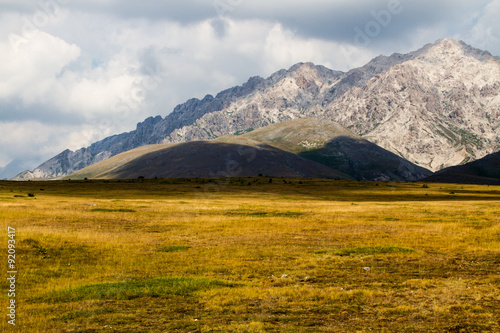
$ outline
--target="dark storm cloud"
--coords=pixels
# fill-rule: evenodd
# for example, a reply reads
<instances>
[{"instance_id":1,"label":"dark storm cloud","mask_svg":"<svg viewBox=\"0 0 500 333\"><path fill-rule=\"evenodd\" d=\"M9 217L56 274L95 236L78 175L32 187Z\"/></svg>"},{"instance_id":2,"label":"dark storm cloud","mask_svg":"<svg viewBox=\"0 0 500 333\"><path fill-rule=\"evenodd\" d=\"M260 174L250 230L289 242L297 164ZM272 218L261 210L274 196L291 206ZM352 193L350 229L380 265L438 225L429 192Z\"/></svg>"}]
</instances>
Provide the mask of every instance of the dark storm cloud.
<instances>
[{"instance_id":1,"label":"dark storm cloud","mask_svg":"<svg viewBox=\"0 0 500 333\"><path fill-rule=\"evenodd\" d=\"M245 3L230 13L231 18L254 19L261 19L279 22L297 34L306 38L316 38L347 43L353 43L358 29L364 32L373 26L369 25L374 22L379 24L380 31L375 42L382 43L387 40L400 39L404 42L417 33L419 29L427 29L437 26L447 25L450 33L469 28L467 22L473 15L481 13L485 5L490 2L486 0L474 1L456 1L446 0L442 1L424 0L420 1L410 0L383 0L379 1L362 0L358 1L337 1L327 2L321 1L286 3L279 1L272 5L264 6L259 9L259 1Z\"/></svg>"},{"instance_id":2,"label":"dark storm cloud","mask_svg":"<svg viewBox=\"0 0 500 333\"><path fill-rule=\"evenodd\" d=\"M219 36L223 37L225 31L224 16L233 20L261 20L281 23L284 27L305 38L315 38L353 44L358 29L365 31L371 22L380 22L382 26L377 36L378 43L397 38L404 40L409 38L420 29L427 29L434 26L447 25L450 33L469 28L468 19L481 12L489 0L467 1L437 0L365 0L349 1L345 0L329 1L320 0L302 1L292 1L276 0L272 2L260 0L175 0L171 1L157 0L142 1L134 0L85 1L71 0L43 0L39 2L31 0L21 0L14 3L0 0L0 8L5 11L32 11L46 3L54 3L63 8L103 15L110 15L126 19L165 20L186 24L191 24L214 18L213 26ZM389 23L385 26L386 20L389 11Z\"/></svg>"},{"instance_id":3,"label":"dark storm cloud","mask_svg":"<svg viewBox=\"0 0 500 333\"><path fill-rule=\"evenodd\" d=\"M446 26L445 30L450 35L469 30L473 23L472 17L479 14L490 1L486 0L473 1L431 0L390 0L326 1L322 0L300 1L225 0L162 1L158 0L144 1L111 1L69 2L68 7L73 9L101 14L105 13L127 19L164 20L174 21L183 24L192 24L213 18L212 26L219 37L224 37L226 28L223 18L229 18L233 20L259 20L279 23L299 36L351 44L355 43L358 33L370 31L376 34L376 38L370 38L374 45L384 45L387 41L407 43L422 29L428 29ZM373 23L379 23L379 32ZM20 4L24 9L26 4Z\"/></svg>"},{"instance_id":4,"label":"dark storm cloud","mask_svg":"<svg viewBox=\"0 0 500 333\"><path fill-rule=\"evenodd\" d=\"M69 8L102 14L104 13L124 18L144 18L150 20L169 20L187 24L202 21L210 18L216 16L216 12L211 1L192 0L192 1L173 0L168 1L160 0L134 1L123 1L114 0L110 1L104 1L72 2L68 4Z\"/></svg>"}]
</instances>

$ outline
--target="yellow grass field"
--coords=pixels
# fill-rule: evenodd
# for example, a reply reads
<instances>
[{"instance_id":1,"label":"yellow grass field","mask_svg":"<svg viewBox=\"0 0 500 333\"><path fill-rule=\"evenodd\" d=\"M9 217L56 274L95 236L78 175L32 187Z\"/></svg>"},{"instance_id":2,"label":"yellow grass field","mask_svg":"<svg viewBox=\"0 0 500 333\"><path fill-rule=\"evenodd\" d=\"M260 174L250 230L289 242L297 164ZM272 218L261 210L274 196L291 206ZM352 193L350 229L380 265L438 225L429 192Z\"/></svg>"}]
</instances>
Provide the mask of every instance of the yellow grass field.
<instances>
[{"instance_id":1,"label":"yellow grass field","mask_svg":"<svg viewBox=\"0 0 500 333\"><path fill-rule=\"evenodd\" d=\"M0 212L2 257L2 315L0 332L357 332L500 332L500 187L442 184L366 182L261 178L108 181L0 182ZM15 228L16 304L16 326L8 323L8 227Z\"/></svg>"}]
</instances>

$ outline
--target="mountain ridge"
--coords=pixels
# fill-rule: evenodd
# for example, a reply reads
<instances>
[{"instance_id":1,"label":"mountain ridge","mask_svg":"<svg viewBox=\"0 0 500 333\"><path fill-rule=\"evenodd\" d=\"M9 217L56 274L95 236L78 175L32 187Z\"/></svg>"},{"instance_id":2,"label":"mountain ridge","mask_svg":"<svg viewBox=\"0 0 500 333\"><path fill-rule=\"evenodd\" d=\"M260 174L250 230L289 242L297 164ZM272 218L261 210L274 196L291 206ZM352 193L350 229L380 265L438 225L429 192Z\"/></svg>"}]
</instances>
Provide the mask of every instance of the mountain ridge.
<instances>
[{"instance_id":1,"label":"mountain ridge","mask_svg":"<svg viewBox=\"0 0 500 333\"><path fill-rule=\"evenodd\" d=\"M330 105L323 117L328 118L335 117L340 124L349 128L356 126L356 132L377 144L391 151L396 151L410 161L435 171L449 166L461 164L483 157L498 150L500 146L500 64L487 52L481 51L468 46L464 43L451 40L441 40L438 45L424 47L422 52L414 59L393 67L366 84L363 88L354 88Z\"/></svg>"},{"instance_id":2,"label":"mountain ridge","mask_svg":"<svg viewBox=\"0 0 500 333\"><path fill-rule=\"evenodd\" d=\"M65 177L67 179L118 179L144 177L148 178L223 177L256 176L260 174L272 177L324 177L329 178L384 181L388 180L409 181L417 180L428 176L432 173L409 162L360 137L351 131L331 121L322 121L310 118L304 118L271 125L240 135L228 135L207 141L194 141L179 143L148 145L125 152L80 170Z\"/></svg>"},{"instance_id":3,"label":"mountain ridge","mask_svg":"<svg viewBox=\"0 0 500 333\"><path fill-rule=\"evenodd\" d=\"M286 70L280 70L267 78L253 77L242 85L225 90L214 96L208 95L201 99L191 99L179 105L166 117L151 117L138 124L136 130L112 136L74 152L66 151L44 163L33 171L18 175L16 179L21 180L33 177L57 178L120 153L146 144L183 142L195 140L207 140L230 134L246 132L272 124L294 119L308 117L335 121L384 148L418 165L436 171L451 165L462 164L498 150L500 146L500 97L500 62L488 52L473 48L464 43L448 39L443 39L410 53L376 57L367 64L344 73L309 63L299 63ZM442 87L442 92L432 88L434 83ZM448 73L439 69L443 64L447 66Z\"/></svg>"}]
</instances>

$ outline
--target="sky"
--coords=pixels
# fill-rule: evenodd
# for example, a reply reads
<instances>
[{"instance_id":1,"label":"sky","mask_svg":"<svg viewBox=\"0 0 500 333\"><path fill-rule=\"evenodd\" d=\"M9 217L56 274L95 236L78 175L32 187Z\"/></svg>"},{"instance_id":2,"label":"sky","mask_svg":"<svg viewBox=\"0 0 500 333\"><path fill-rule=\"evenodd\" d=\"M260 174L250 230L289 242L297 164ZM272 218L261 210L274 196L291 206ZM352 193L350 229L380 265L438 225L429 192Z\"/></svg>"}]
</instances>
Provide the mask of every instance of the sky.
<instances>
[{"instance_id":1,"label":"sky","mask_svg":"<svg viewBox=\"0 0 500 333\"><path fill-rule=\"evenodd\" d=\"M193 97L200 98L246 82L252 75L266 77L283 68L288 68L299 62L311 62L344 71L364 65L375 56L409 52L442 38L454 38L500 56L500 0L310 0L306 1L276 0L0 0L0 179L9 178L24 170L30 170L66 149L76 150L111 135L134 130L137 123L150 116L167 116L175 106Z\"/></svg>"}]
</instances>

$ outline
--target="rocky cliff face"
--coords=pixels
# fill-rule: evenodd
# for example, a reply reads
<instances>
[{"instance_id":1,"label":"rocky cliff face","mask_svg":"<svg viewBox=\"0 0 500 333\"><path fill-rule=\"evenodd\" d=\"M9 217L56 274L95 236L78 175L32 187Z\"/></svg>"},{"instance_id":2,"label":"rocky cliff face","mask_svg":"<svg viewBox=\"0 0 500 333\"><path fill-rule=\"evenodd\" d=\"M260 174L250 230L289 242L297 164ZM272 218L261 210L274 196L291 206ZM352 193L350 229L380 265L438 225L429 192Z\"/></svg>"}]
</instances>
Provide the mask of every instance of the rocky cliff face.
<instances>
[{"instance_id":1,"label":"rocky cliff face","mask_svg":"<svg viewBox=\"0 0 500 333\"><path fill-rule=\"evenodd\" d=\"M293 67L281 80L261 93L252 94L235 102L224 110L206 114L192 125L175 130L163 142L179 142L196 139L206 139L234 132L248 131L274 123L306 116L335 121L383 147L416 164L434 171L450 166L465 163L485 156L500 149L500 96L500 63L487 52L474 49L462 42L451 40L442 40L405 56L396 54L390 57L378 57L364 67L343 74L325 75L313 64L304 64Z\"/></svg>"},{"instance_id":2,"label":"rocky cliff face","mask_svg":"<svg viewBox=\"0 0 500 333\"><path fill-rule=\"evenodd\" d=\"M367 81L362 87L355 87L330 104L321 117L328 119L333 119L375 143L419 165L435 171L449 166L463 164L500 150L500 63L487 52L474 49L461 42L450 40L442 40L431 46L426 47L412 59L397 65Z\"/></svg>"},{"instance_id":3,"label":"rocky cliff face","mask_svg":"<svg viewBox=\"0 0 500 333\"><path fill-rule=\"evenodd\" d=\"M418 165L435 171L445 167L477 159L500 149L500 61L487 52L474 49L462 42L451 40L441 40L412 53L377 57L365 66L343 73L308 63L295 65L288 70L282 70L265 79L256 76L243 85L221 92L215 97L208 95L203 100L193 99L177 107L166 117L149 118L138 125L135 131L110 137L76 152L66 151L43 164L34 171L19 175L16 179L28 179L34 177L57 177L65 175L124 151L148 144L184 142L194 140L208 140L228 134L240 134L272 124L303 117L311 117L335 121L388 150Z\"/></svg>"},{"instance_id":4,"label":"rocky cliff face","mask_svg":"<svg viewBox=\"0 0 500 333\"><path fill-rule=\"evenodd\" d=\"M300 63L285 71L279 71L266 80L264 84L252 92L235 100L225 108L219 111L207 113L191 125L180 127L164 138L163 142L181 142L200 139L206 140L232 133L243 133L275 123L306 117L322 118L325 111L325 107L354 87L362 86L370 79L397 64L413 58L413 54L405 55L396 54L390 57L381 56L376 58L362 68L355 69L346 73L333 71L321 66L316 66L311 63Z\"/></svg>"}]
</instances>

